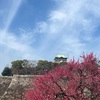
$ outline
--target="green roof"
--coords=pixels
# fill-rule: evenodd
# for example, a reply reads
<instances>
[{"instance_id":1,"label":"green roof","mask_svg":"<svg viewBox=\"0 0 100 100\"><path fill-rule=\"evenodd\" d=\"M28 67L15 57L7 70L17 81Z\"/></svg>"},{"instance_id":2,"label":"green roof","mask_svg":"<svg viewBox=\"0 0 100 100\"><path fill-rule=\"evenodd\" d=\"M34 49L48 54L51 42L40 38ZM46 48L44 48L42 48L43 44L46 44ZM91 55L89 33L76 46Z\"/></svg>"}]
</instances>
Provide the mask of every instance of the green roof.
<instances>
[{"instance_id":1,"label":"green roof","mask_svg":"<svg viewBox=\"0 0 100 100\"><path fill-rule=\"evenodd\" d=\"M65 55L59 54L55 57L59 57L60 58L61 57L66 58Z\"/></svg>"}]
</instances>

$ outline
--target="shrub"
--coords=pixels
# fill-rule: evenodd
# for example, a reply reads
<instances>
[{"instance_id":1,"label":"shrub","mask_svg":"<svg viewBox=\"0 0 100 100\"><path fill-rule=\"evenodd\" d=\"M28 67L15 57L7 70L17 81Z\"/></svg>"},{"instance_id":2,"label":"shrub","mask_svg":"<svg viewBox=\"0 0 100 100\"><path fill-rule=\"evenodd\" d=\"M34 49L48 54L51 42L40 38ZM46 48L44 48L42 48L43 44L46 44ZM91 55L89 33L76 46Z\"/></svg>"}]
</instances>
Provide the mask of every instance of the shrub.
<instances>
[{"instance_id":1,"label":"shrub","mask_svg":"<svg viewBox=\"0 0 100 100\"><path fill-rule=\"evenodd\" d=\"M3 76L11 76L12 74L11 68L7 67L5 67L2 73Z\"/></svg>"}]
</instances>

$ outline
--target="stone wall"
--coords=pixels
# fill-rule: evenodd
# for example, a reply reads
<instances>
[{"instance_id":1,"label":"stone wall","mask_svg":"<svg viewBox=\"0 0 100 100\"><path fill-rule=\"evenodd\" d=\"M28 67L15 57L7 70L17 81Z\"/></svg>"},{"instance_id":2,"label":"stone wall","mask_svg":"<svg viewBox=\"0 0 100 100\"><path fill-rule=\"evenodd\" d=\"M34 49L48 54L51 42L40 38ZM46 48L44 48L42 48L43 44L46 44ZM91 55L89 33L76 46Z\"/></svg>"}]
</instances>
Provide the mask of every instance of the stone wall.
<instances>
[{"instance_id":1,"label":"stone wall","mask_svg":"<svg viewBox=\"0 0 100 100\"><path fill-rule=\"evenodd\" d=\"M1 97L5 92L9 86L11 82L12 78L11 76L7 76L7 77L0 76L0 99Z\"/></svg>"},{"instance_id":2,"label":"stone wall","mask_svg":"<svg viewBox=\"0 0 100 100\"><path fill-rule=\"evenodd\" d=\"M25 94L24 95L25 91L33 86L33 82L32 79L33 81L35 77L38 77L34 75L15 75L12 77L0 77L0 82L1 80L2 86L0 87L4 86L2 87L4 88L0 88L1 98L0 100L25 100L25 96L24 98ZM3 84L8 84L6 86Z\"/></svg>"}]
</instances>

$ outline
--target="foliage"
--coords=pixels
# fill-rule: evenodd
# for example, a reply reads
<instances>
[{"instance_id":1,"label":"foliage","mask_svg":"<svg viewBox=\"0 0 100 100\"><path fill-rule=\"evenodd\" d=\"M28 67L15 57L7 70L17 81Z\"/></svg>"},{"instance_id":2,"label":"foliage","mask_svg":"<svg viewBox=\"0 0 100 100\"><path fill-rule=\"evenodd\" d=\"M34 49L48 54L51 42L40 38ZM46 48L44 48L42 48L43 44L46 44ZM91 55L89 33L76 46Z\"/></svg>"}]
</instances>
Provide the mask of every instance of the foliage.
<instances>
[{"instance_id":1,"label":"foliage","mask_svg":"<svg viewBox=\"0 0 100 100\"><path fill-rule=\"evenodd\" d=\"M20 74L20 73L23 68L22 63L23 65L23 60L17 60L12 62L11 61L12 67L12 73L15 74Z\"/></svg>"},{"instance_id":2,"label":"foliage","mask_svg":"<svg viewBox=\"0 0 100 100\"><path fill-rule=\"evenodd\" d=\"M26 95L26 99L29 100L100 100L100 70L96 63L96 59L93 55L92 52L91 54L87 55L80 56L84 59L81 62L72 60L65 65L61 67L57 67L54 72L50 71L47 75L46 73L44 76L36 78L34 82L34 88L31 89L27 91Z\"/></svg>"},{"instance_id":3,"label":"foliage","mask_svg":"<svg viewBox=\"0 0 100 100\"><path fill-rule=\"evenodd\" d=\"M43 74L48 72L56 67L56 64L52 62L50 62L46 60L39 60L36 67L35 68L35 74L39 74L37 75L42 74Z\"/></svg>"},{"instance_id":4,"label":"foliage","mask_svg":"<svg viewBox=\"0 0 100 100\"><path fill-rule=\"evenodd\" d=\"M22 67L23 60L17 60L12 62L11 61L12 65L13 69L15 67L21 69Z\"/></svg>"},{"instance_id":5,"label":"foliage","mask_svg":"<svg viewBox=\"0 0 100 100\"><path fill-rule=\"evenodd\" d=\"M11 76L12 74L11 68L7 67L5 67L2 73L3 76Z\"/></svg>"},{"instance_id":6,"label":"foliage","mask_svg":"<svg viewBox=\"0 0 100 100\"><path fill-rule=\"evenodd\" d=\"M28 60L17 60L12 62L12 68L11 66L12 72L13 74L26 75L34 74L34 66L31 64L30 64Z\"/></svg>"},{"instance_id":7,"label":"foliage","mask_svg":"<svg viewBox=\"0 0 100 100\"><path fill-rule=\"evenodd\" d=\"M17 60L12 62L12 67L11 67L13 75L14 74L26 75L39 74L37 75L42 74L49 72L51 69L55 68L56 64L51 62L49 62L45 60L39 60L36 67L32 66L28 61L29 60Z\"/></svg>"},{"instance_id":8,"label":"foliage","mask_svg":"<svg viewBox=\"0 0 100 100\"><path fill-rule=\"evenodd\" d=\"M25 75L41 75L48 72L56 67L58 65L56 63L50 62L46 60L39 60L36 67L35 65L34 67L34 64L30 63L31 62L25 59L24 60L20 60L12 61L11 64L11 72L12 74Z\"/></svg>"}]
</instances>

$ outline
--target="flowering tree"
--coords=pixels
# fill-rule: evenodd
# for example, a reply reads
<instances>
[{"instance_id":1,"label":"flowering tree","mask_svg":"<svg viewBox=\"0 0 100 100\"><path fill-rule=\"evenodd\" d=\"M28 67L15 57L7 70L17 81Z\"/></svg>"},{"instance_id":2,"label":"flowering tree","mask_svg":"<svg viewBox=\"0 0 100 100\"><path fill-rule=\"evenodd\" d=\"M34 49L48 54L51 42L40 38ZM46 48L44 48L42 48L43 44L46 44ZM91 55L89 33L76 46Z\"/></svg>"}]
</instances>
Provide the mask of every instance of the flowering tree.
<instances>
[{"instance_id":1,"label":"flowering tree","mask_svg":"<svg viewBox=\"0 0 100 100\"><path fill-rule=\"evenodd\" d=\"M35 82L34 83L34 87L31 89L27 91L26 95L26 99L29 100L100 100L100 70L97 64L96 63L96 59L93 55L92 53L88 55L86 55L80 56L84 59L80 62L79 61L75 62L76 61L72 60L65 65L60 67L61 66L57 67L54 71L51 71L47 74L43 76L36 78Z\"/></svg>"}]
</instances>

